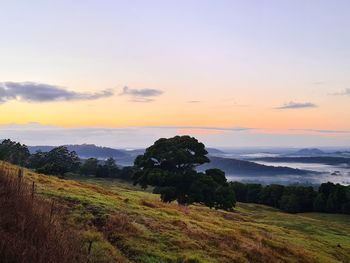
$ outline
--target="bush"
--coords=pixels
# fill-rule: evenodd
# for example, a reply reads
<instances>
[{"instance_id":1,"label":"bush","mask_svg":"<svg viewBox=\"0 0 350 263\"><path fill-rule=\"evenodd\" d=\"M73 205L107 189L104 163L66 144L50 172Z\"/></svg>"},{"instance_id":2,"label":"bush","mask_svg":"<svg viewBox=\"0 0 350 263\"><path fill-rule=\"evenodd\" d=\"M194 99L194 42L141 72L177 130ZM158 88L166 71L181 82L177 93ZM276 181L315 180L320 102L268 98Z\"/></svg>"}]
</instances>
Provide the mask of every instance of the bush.
<instances>
[{"instance_id":1,"label":"bush","mask_svg":"<svg viewBox=\"0 0 350 263\"><path fill-rule=\"evenodd\" d=\"M350 214L350 201L342 205L342 213L346 214Z\"/></svg>"},{"instance_id":2,"label":"bush","mask_svg":"<svg viewBox=\"0 0 350 263\"><path fill-rule=\"evenodd\" d=\"M288 195L283 195L281 198L279 205L281 209L287 212L292 213L296 213L300 211L300 207L298 198L295 194L292 194Z\"/></svg>"}]
</instances>

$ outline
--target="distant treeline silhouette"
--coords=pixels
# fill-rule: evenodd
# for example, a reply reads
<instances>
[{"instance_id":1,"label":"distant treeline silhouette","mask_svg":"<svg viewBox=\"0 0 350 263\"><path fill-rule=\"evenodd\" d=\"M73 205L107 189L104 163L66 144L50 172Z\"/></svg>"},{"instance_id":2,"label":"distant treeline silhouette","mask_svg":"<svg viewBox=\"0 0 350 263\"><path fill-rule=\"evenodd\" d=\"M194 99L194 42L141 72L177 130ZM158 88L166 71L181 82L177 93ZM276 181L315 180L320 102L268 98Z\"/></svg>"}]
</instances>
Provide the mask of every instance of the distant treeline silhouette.
<instances>
[{"instance_id":1,"label":"distant treeline silhouette","mask_svg":"<svg viewBox=\"0 0 350 263\"><path fill-rule=\"evenodd\" d=\"M68 173L74 173L81 174L86 176L105 177L119 178L125 180L131 180L133 169L132 167L124 167L122 168L118 167L114 159L112 158L102 161L95 158L90 158L86 160L81 160L78 156L75 151L70 151L64 146L59 146L54 148L47 152L38 151L31 155L27 146L14 141L7 139L0 142L0 159L8 162L35 170L37 172L49 175L56 175L62 178Z\"/></svg>"},{"instance_id":2,"label":"distant treeline silhouette","mask_svg":"<svg viewBox=\"0 0 350 263\"><path fill-rule=\"evenodd\" d=\"M289 213L310 212L317 212L340 213L350 214L350 186L346 186L329 182L327 183L322 183L317 190L310 186L286 186L274 184L264 186L260 184L246 184L238 182L231 182L230 185L233 189L235 193L237 201L242 202L262 204L278 208Z\"/></svg>"}]
</instances>

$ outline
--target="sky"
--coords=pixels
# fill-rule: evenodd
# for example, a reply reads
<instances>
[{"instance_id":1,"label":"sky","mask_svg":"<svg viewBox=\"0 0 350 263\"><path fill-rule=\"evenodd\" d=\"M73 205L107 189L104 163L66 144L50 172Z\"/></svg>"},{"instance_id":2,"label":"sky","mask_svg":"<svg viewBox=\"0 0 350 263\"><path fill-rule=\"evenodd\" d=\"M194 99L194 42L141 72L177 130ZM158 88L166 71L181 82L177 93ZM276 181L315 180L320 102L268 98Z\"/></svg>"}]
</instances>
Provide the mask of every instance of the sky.
<instances>
[{"instance_id":1,"label":"sky","mask_svg":"<svg viewBox=\"0 0 350 263\"><path fill-rule=\"evenodd\" d=\"M160 137L188 134L197 137L209 146L297 146L350 146L350 1L239 1L231 0L207 1L203 0L171 1L64 0L0 1L0 138L12 138L31 145L77 143L89 143L117 147L145 147Z\"/></svg>"}]
</instances>

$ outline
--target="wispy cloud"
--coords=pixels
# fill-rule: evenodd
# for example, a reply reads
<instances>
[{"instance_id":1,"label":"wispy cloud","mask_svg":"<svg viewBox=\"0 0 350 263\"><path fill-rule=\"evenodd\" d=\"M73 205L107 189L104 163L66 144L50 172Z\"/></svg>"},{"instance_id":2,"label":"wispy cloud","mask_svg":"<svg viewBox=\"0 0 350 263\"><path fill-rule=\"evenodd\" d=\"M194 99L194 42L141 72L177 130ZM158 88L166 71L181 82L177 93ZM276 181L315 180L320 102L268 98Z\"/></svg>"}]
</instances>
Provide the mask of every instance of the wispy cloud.
<instances>
[{"instance_id":1,"label":"wispy cloud","mask_svg":"<svg viewBox=\"0 0 350 263\"><path fill-rule=\"evenodd\" d=\"M294 131L311 132L317 133L330 134L349 134L350 132L350 130L336 130L320 129L290 129L288 130Z\"/></svg>"},{"instance_id":2,"label":"wispy cloud","mask_svg":"<svg viewBox=\"0 0 350 263\"><path fill-rule=\"evenodd\" d=\"M108 89L93 93L71 91L61 87L53 85L31 82L2 82L0 85L0 103L4 103L13 100L17 100L27 102L50 102L61 101L84 100L94 100L96 99L110 97L114 95L113 90Z\"/></svg>"},{"instance_id":3,"label":"wispy cloud","mask_svg":"<svg viewBox=\"0 0 350 263\"><path fill-rule=\"evenodd\" d=\"M283 110L286 109L295 109L310 108L314 108L319 107L315 104L310 102L295 102L291 101L291 102L283 104L284 105L274 108L277 109Z\"/></svg>"},{"instance_id":4,"label":"wispy cloud","mask_svg":"<svg viewBox=\"0 0 350 263\"><path fill-rule=\"evenodd\" d=\"M335 95L346 96L350 96L350 88L346 88L345 90L339 92L333 93L330 95Z\"/></svg>"},{"instance_id":5,"label":"wispy cloud","mask_svg":"<svg viewBox=\"0 0 350 263\"><path fill-rule=\"evenodd\" d=\"M200 103L202 102L198 100L189 100L191 101L187 101L187 103L193 104Z\"/></svg>"},{"instance_id":6,"label":"wispy cloud","mask_svg":"<svg viewBox=\"0 0 350 263\"><path fill-rule=\"evenodd\" d=\"M122 96L129 96L133 102L150 102L154 100L154 98L163 94L163 91L155 89L133 89L126 86L125 86L122 91L119 95Z\"/></svg>"}]
</instances>

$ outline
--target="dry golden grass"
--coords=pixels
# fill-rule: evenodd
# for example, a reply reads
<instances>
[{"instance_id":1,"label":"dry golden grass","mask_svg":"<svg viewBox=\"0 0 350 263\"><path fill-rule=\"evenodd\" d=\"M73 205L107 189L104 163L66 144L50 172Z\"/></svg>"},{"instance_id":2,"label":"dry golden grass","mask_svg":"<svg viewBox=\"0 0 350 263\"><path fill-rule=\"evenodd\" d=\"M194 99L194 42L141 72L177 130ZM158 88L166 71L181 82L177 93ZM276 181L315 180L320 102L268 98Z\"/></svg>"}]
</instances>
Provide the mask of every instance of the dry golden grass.
<instances>
[{"instance_id":1,"label":"dry golden grass","mask_svg":"<svg viewBox=\"0 0 350 263\"><path fill-rule=\"evenodd\" d=\"M4 263L11 262L38 262L36 263L57 262L86 262L86 258L80 246L80 240L74 235L75 229L63 225L60 211L53 201L49 202L35 195L33 185L30 185L21 175L21 170L12 170L3 165L0 168L0 261Z\"/></svg>"}]
</instances>

